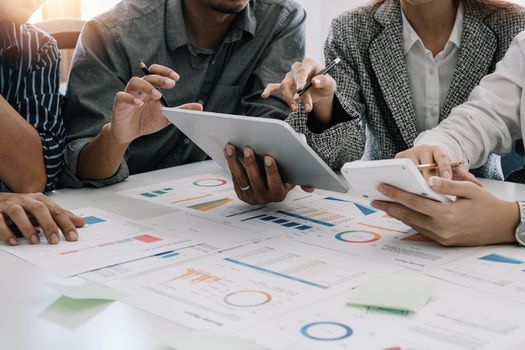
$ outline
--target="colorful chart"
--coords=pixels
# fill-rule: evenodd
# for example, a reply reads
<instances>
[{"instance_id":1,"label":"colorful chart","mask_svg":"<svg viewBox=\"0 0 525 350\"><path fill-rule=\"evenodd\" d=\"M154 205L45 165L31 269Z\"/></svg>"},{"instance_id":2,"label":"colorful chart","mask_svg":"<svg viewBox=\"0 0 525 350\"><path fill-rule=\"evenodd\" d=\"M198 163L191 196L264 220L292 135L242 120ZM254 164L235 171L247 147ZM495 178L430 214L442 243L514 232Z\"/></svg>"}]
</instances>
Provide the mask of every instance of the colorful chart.
<instances>
[{"instance_id":1,"label":"colorful chart","mask_svg":"<svg viewBox=\"0 0 525 350\"><path fill-rule=\"evenodd\" d=\"M226 304L237 307L254 307L261 306L268 303L272 300L272 296L270 294L263 291L255 290L239 290L231 293L225 296L223 300Z\"/></svg>"},{"instance_id":2,"label":"colorful chart","mask_svg":"<svg viewBox=\"0 0 525 350\"><path fill-rule=\"evenodd\" d=\"M107 242L98 244L94 246L85 247L81 249L77 249L65 251L58 253L61 255L67 255L84 251L98 248L102 248L119 244L125 244L138 241L138 242L147 243L147 244L157 242L163 240L148 234L144 234L142 235L131 238L124 239L117 241Z\"/></svg>"},{"instance_id":3,"label":"colorful chart","mask_svg":"<svg viewBox=\"0 0 525 350\"><path fill-rule=\"evenodd\" d=\"M225 198L217 200L196 204L196 205L189 206L188 208L201 211L204 212L223 206L233 201L232 199L228 198Z\"/></svg>"},{"instance_id":4,"label":"colorful chart","mask_svg":"<svg viewBox=\"0 0 525 350\"><path fill-rule=\"evenodd\" d=\"M193 268L188 268L184 273L169 280L165 282L168 283L189 280L191 284L208 283L215 283L220 282L221 278L217 276L203 272Z\"/></svg>"},{"instance_id":5,"label":"colorful chart","mask_svg":"<svg viewBox=\"0 0 525 350\"><path fill-rule=\"evenodd\" d=\"M156 257L163 259L170 259L179 256L180 254L174 251L167 251L169 252L164 252L159 254L153 255Z\"/></svg>"},{"instance_id":6,"label":"colorful chart","mask_svg":"<svg viewBox=\"0 0 525 350\"><path fill-rule=\"evenodd\" d=\"M371 243L380 240L382 236L375 232L369 231L353 230L349 230L336 234L335 238L340 241L348 243L358 243L356 244L365 243Z\"/></svg>"},{"instance_id":7,"label":"colorful chart","mask_svg":"<svg viewBox=\"0 0 525 350\"><path fill-rule=\"evenodd\" d=\"M107 221L103 219L93 216L89 216L84 218L87 225L93 225L105 222Z\"/></svg>"},{"instance_id":8,"label":"colorful chart","mask_svg":"<svg viewBox=\"0 0 525 350\"><path fill-rule=\"evenodd\" d=\"M199 187L211 188L214 187L220 187L225 185L229 182L228 181L224 179L201 179L193 182L193 185Z\"/></svg>"},{"instance_id":9,"label":"colorful chart","mask_svg":"<svg viewBox=\"0 0 525 350\"><path fill-rule=\"evenodd\" d=\"M162 189L154 190L153 191L141 193L140 195L147 198L154 198L165 195L173 191L173 188L166 188Z\"/></svg>"},{"instance_id":10,"label":"colorful chart","mask_svg":"<svg viewBox=\"0 0 525 350\"><path fill-rule=\"evenodd\" d=\"M480 257L479 260L483 260L493 262L499 263L510 264L519 265L525 263L525 262L520 260L494 253L486 256Z\"/></svg>"},{"instance_id":11,"label":"colorful chart","mask_svg":"<svg viewBox=\"0 0 525 350\"><path fill-rule=\"evenodd\" d=\"M337 341L345 339L352 336L353 332L352 328L344 324L338 322L326 321L316 322L307 324L300 329L301 334L306 337L313 340L320 341Z\"/></svg>"},{"instance_id":12,"label":"colorful chart","mask_svg":"<svg viewBox=\"0 0 525 350\"><path fill-rule=\"evenodd\" d=\"M263 214L259 215L245 219L240 221L243 222L249 221L257 219L264 222L273 223L281 226L288 229L292 229L302 231L306 231L312 229L312 226L304 225L300 223L279 218L275 216Z\"/></svg>"},{"instance_id":13,"label":"colorful chart","mask_svg":"<svg viewBox=\"0 0 525 350\"><path fill-rule=\"evenodd\" d=\"M366 216L371 215L377 212L376 210L368 207L364 205L346 200L334 197L328 196L330 197L325 197L324 200L335 202L352 203L362 214Z\"/></svg>"}]
</instances>

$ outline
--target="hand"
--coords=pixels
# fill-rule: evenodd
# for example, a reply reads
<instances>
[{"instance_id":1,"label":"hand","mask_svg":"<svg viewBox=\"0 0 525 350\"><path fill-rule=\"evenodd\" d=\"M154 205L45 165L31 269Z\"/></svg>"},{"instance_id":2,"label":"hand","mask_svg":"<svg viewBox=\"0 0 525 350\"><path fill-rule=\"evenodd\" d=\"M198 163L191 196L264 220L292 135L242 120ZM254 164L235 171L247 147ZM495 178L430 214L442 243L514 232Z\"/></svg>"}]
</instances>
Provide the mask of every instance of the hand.
<instances>
[{"instance_id":1,"label":"hand","mask_svg":"<svg viewBox=\"0 0 525 350\"><path fill-rule=\"evenodd\" d=\"M323 68L313 60L308 58L300 63L298 62L293 64L291 72L289 72L281 83L273 83L268 85L262 94L262 98L265 99L278 92L282 93L286 102L288 103L293 112L297 112L299 108L297 101L300 99L303 103L307 112L314 111L316 115L321 121L326 123L330 122L332 113L334 95L337 87L336 81L329 75L317 76ZM299 98L298 91L302 90L313 77L312 88L307 91L303 96Z\"/></svg>"},{"instance_id":2,"label":"hand","mask_svg":"<svg viewBox=\"0 0 525 350\"><path fill-rule=\"evenodd\" d=\"M76 241L78 238L77 228L84 226L85 222L83 218L75 215L68 211L64 210L44 195L39 193L35 194L9 194L5 193L0 195L0 239L10 245L14 246L18 245L17 239L14 233L8 226L15 224L29 244L38 244L40 241L35 225L40 226L49 244L58 244L60 240L59 229L68 241Z\"/></svg>"},{"instance_id":3,"label":"hand","mask_svg":"<svg viewBox=\"0 0 525 350\"><path fill-rule=\"evenodd\" d=\"M480 246L515 242L514 232L520 221L519 206L514 202L509 202L501 200L471 182L466 181L462 182L444 179L439 177L432 177L430 181L431 187L434 191L442 194L457 196L457 201L450 203L441 203L402 191L396 188L386 185L380 185L379 191L398 203L392 203L376 201L372 203L374 207L403 222L422 234L445 246Z\"/></svg>"},{"instance_id":4,"label":"hand","mask_svg":"<svg viewBox=\"0 0 525 350\"><path fill-rule=\"evenodd\" d=\"M32 15L37 9L41 5L46 1L40 0L18 0L16 1L1 1L0 6L1 20L4 20L17 23L24 23L29 20Z\"/></svg>"},{"instance_id":5,"label":"hand","mask_svg":"<svg viewBox=\"0 0 525 350\"><path fill-rule=\"evenodd\" d=\"M410 149L406 151L398 153L395 158L397 159L402 158L406 158L412 160L417 165L429 164L436 163L438 167L438 172L427 170L423 171L423 176L427 179L434 175L438 175L445 179L453 179L457 181L470 181L481 187L483 186L478 179L463 167L459 166L454 168L451 167L451 160L447 152L439 146L426 145L422 145Z\"/></svg>"},{"instance_id":6,"label":"hand","mask_svg":"<svg viewBox=\"0 0 525 350\"><path fill-rule=\"evenodd\" d=\"M288 193L296 187L293 184L283 183L278 170L277 164L273 158L266 156L264 160L265 165L266 179L262 175L256 160L256 156L252 149L248 148L244 148L244 159L245 165L241 164L237 156L237 152L235 147L231 145L227 145L225 149L225 155L231 172L235 190L238 197L243 201L251 205L258 205L284 201ZM306 192L313 192L315 189L308 187L301 187Z\"/></svg>"},{"instance_id":7,"label":"hand","mask_svg":"<svg viewBox=\"0 0 525 350\"><path fill-rule=\"evenodd\" d=\"M178 74L172 70L166 67L158 65L152 65L150 68L151 75L140 78L135 77L130 80L124 92L119 92L116 96L114 104L112 121L110 125L113 138L119 144L129 144L139 137L155 133L169 125L170 121L161 113L162 105L160 101L162 94L157 88L169 89L173 89L180 78ZM184 105L178 108L184 109L199 110L203 109L202 105L194 103Z\"/></svg>"}]
</instances>

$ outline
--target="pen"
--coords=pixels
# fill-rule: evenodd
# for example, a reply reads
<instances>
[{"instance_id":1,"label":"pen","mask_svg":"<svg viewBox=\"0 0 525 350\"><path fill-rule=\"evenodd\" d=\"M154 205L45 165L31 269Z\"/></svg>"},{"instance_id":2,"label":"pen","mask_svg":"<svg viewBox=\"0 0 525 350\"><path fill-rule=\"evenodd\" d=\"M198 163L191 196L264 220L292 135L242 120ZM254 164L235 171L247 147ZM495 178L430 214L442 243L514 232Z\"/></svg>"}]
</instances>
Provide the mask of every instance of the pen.
<instances>
[{"instance_id":1,"label":"pen","mask_svg":"<svg viewBox=\"0 0 525 350\"><path fill-rule=\"evenodd\" d=\"M147 75L151 75L151 73L147 67L147 65L143 62L141 60L140 65L140 67L144 74ZM164 97L165 96L161 96L161 102L164 106L165 107L170 107L168 103ZM157 89L157 90L161 91L158 89Z\"/></svg>"},{"instance_id":2,"label":"pen","mask_svg":"<svg viewBox=\"0 0 525 350\"><path fill-rule=\"evenodd\" d=\"M325 68L317 75L315 76L325 75L329 73L333 68L341 62L341 58L337 58ZM313 86L312 84L312 80L310 80L306 85L304 88L299 91L298 92L298 96L301 97Z\"/></svg>"},{"instance_id":3,"label":"pen","mask_svg":"<svg viewBox=\"0 0 525 350\"><path fill-rule=\"evenodd\" d=\"M418 170L422 171L425 170L433 170L438 169L438 165L434 163L430 164L428 164L420 165L416 166ZM465 164L465 161L457 161L451 163L451 167L454 168L461 166Z\"/></svg>"}]
</instances>

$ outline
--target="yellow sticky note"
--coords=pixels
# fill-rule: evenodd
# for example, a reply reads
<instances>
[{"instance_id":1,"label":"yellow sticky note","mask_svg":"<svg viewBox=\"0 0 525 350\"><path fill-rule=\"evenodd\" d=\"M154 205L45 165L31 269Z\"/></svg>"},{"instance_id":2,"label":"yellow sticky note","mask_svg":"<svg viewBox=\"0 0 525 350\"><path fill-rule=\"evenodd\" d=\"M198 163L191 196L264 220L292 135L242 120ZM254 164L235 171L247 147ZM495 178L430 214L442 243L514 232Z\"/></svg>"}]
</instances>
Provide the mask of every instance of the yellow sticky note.
<instances>
[{"instance_id":1,"label":"yellow sticky note","mask_svg":"<svg viewBox=\"0 0 525 350\"><path fill-rule=\"evenodd\" d=\"M378 276L367 279L363 285L353 291L349 299L348 304L396 311L401 311L416 312L425 306L431 297L432 293L432 284L429 279L420 276L404 275L396 276Z\"/></svg>"}]
</instances>

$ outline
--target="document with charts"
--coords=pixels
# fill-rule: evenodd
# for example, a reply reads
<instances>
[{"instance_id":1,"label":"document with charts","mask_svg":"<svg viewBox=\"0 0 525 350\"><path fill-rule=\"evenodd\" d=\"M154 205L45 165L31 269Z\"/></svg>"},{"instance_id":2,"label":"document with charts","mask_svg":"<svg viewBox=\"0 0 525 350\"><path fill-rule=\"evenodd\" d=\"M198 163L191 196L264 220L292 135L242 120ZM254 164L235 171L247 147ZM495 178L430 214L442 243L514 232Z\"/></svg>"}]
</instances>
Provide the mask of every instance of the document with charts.
<instances>
[{"instance_id":1,"label":"document with charts","mask_svg":"<svg viewBox=\"0 0 525 350\"><path fill-rule=\"evenodd\" d=\"M105 284L110 284L118 280L135 276L142 273L147 273L150 271L165 267L188 260L194 259L216 252L219 248L206 244L201 244L180 249L163 252L152 256L120 264L115 265L92 271L79 275L82 278L95 282Z\"/></svg>"},{"instance_id":2,"label":"document with charts","mask_svg":"<svg viewBox=\"0 0 525 350\"><path fill-rule=\"evenodd\" d=\"M496 246L484 248L471 255L439 267L428 271L427 274L431 275L435 277L475 289L513 300L520 303L525 304L525 251L522 247L514 246Z\"/></svg>"},{"instance_id":3,"label":"document with charts","mask_svg":"<svg viewBox=\"0 0 525 350\"><path fill-rule=\"evenodd\" d=\"M346 302L350 293L344 293L299 309L295 311L236 333L236 335L252 339L271 350L314 350L323 349L332 350L374 349L383 350L406 349L429 350L481 350L506 349L524 339L525 326L522 315L525 311L524 307L507 301L498 299L458 286L436 280L432 300L417 314L401 315L359 307L348 307Z\"/></svg>"},{"instance_id":4,"label":"document with charts","mask_svg":"<svg viewBox=\"0 0 525 350\"><path fill-rule=\"evenodd\" d=\"M384 213L371 208L369 204L351 196L315 194L308 198L297 202L295 207L288 204L277 208L273 211L254 215L249 220L243 219L242 224L251 224L255 227L271 227L286 234L295 241L332 250L397 264L401 266L419 270L423 270L432 267L457 259L472 252L474 248L450 248L444 249L435 242L416 232L401 222L389 217Z\"/></svg>"},{"instance_id":5,"label":"document with charts","mask_svg":"<svg viewBox=\"0 0 525 350\"><path fill-rule=\"evenodd\" d=\"M163 230L118 216L107 212L92 208L73 210L78 215L85 217L87 225L79 230L79 238L77 242L68 242L64 239L57 245L51 245L44 243L37 245L30 245L23 241L18 247L1 246L2 249L22 259L66 277L150 256L164 252L182 248L197 244L189 239L179 237L171 231ZM43 236L40 241L46 242Z\"/></svg>"},{"instance_id":6,"label":"document with charts","mask_svg":"<svg viewBox=\"0 0 525 350\"><path fill-rule=\"evenodd\" d=\"M193 261L177 264L165 269L133 279L119 281L111 286L116 289L124 291L129 295L123 301L132 305L165 318L199 330L203 329L226 332L237 331L275 317L357 286L370 274L386 274L398 272L400 268L356 257L352 257L295 244L287 239L278 239L270 241L258 243Z\"/></svg>"}]
</instances>

